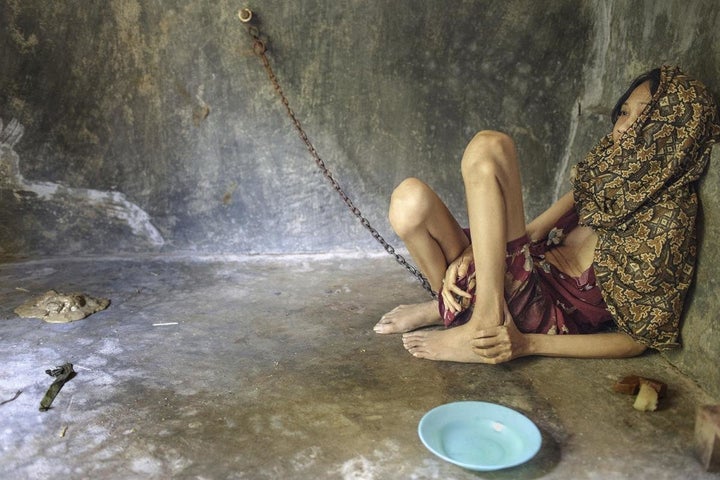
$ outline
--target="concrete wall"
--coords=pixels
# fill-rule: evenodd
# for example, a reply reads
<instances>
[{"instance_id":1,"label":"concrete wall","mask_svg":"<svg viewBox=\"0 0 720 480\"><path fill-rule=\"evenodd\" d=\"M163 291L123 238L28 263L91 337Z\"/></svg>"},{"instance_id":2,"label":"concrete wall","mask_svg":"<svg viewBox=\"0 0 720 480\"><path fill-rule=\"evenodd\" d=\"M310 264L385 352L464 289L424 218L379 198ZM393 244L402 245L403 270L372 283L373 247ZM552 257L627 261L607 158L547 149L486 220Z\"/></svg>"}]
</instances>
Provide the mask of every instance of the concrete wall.
<instances>
[{"instance_id":1,"label":"concrete wall","mask_svg":"<svg viewBox=\"0 0 720 480\"><path fill-rule=\"evenodd\" d=\"M10 257L128 252L252 253L382 251L349 211L319 172L289 122L236 15L243 2L92 0L80 2L47 2L40 0L0 0L0 192L0 254ZM395 184L409 175L421 176L434 186L461 220L466 216L458 166L464 145L476 130L488 128L505 130L516 138L521 158L528 218L535 215L568 188L567 171L609 127L608 111L633 76L662 63L678 64L720 92L720 5L712 0L655 0L451 1L265 0L246 4L256 12L276 72L293 107L327 165L368 220L391 242L398 242L385 219L388 197ZM711 240L720 223L715 203L719 167L712 165L704 186L702 263L683 331L685 348L669 358L720 397L717 361L720 341L715 315L720 301L713 292L719 255Z\"/></svg>"},{"instance_id":2,"label":"concrete wall","mask_svg":"<svg viewBox=\"0 0 720 480\"><path fill-rule=\"evenodd\" d=\"M15 145L24 179L104 192L119 192L145 213L163 238L163 249L241 253L368 250L377 248L322 178L291 127L237 18L238 2L143 2L123 0L54 4L36 1L4 1L0 72L0 111L3 119L17 118L26 128L22 141ZM533 212L547 204L564 135L589 47L587 32L592 28L588 11L569 0L541 6L535 2L283 1L264 1L255 8L270 47L273 64L294 107L327 164L363 212L380 231L392 237L384 215L392 186L408 175L422 175L437 187L461 216L464 210L457 163L466 141L478 128L502 128L516 135L527 160L529 201ZM10 231L0 241L5 253L56 254L114 250L142 250L159 245L120 222L100 222L97 233L85 225L103 217L103 204L87 219L72 195L70 200L54 198L37 207L32 200L7 198L4 223ZM38 235L37 225L57 233ZM11 210L24 213L22 221ZM580 17L569 25L567 17Z\"/></svg>"},{"instance_id":3,"label":"concrete wall","mask_svg":"<svg viewBox=\"0 0 720 480\"><path fill-rule=\"evenodd\" d=\"M236 253L377 250L377 246L328 186L289 123L236 13L242 2L104 0L52 3L36 0L2 2L3 27L0 38L0 115L6 122L15 117L25 128L24 138L13 146L25 181L50 182L72 189L65 196L5 195L0 245L6 254L57 254L154 249ZM557 162L590 46L588 32L593 31L590 11L573 0L543 3L528 1L454 2L273 0L253 3L268 43L272 62L295 111L337 179L380 232L393 239L385 217L390 191L405 176L418 175L429 180L461 216L465 214L458 164L464 145L478 128L500 128L515 135L524 154L530 212L537 212L550 201ZM113 216L114 211L135 208L147 214L133 226ZM104 198L114 191L124 196L115 202L81 200L89 196ZM155 228L162 239L146 234Z\"/></svg>"}]
</instances>

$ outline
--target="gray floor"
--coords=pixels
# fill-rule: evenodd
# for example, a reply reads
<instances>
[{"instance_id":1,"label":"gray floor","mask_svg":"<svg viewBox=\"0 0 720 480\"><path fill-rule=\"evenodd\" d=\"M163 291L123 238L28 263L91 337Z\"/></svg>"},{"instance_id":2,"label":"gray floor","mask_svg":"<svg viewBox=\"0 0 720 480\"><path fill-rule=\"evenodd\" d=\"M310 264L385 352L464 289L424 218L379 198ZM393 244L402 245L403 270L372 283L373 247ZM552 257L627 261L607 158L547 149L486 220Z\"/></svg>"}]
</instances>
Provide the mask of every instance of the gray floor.
<instances>
[{"instance_id":1,"label":"gray floor","mask_svg":"<svg viewBox=\"0 0 720 480\"><path fill-rule=\"evenodd\" d=\"M526 358L499 367L442 363L414 359L403 350L399 337L375 335L371 328L380 315L397 304L427 299L414 280L388 257L370 259L315 257L238 259L137 257L13 262L0 265L0 478L21 478L366 479L638 479L719 478L703 472L693 453L693 432L696 406L714 401L655 354L628 360L604 361ZM529 463L507 470L484 473L471 472L440 460L424 448L416 433L421 416L436 405L459 400L479 400L500 403L525 413L539 426L544 441L540 451ZM111 307L76 323L55 325L15 316L13 308L50 288L111 298ZM669 384L669 395L658 412L641 414L632 408L633 399L611 391L616 378L632 373L661 378ZM73 363L78 375L63 387L50 411L38 412L39 402L52 380L44 370L68 362Z\"/></svg>"}]
</instances>

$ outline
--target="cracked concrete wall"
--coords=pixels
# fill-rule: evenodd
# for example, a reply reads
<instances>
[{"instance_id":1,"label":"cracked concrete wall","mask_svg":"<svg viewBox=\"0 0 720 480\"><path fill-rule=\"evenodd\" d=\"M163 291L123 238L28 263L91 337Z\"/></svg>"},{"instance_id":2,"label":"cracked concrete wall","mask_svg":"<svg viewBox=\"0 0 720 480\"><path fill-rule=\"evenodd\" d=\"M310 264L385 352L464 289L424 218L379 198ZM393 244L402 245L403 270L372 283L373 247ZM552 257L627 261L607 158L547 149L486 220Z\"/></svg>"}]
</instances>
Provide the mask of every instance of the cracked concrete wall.
<instances>
[{"instance_id":1,"label":"cracked concrete wall","mask_svg":"<svg viewBox=\"0 0 720 480\"><path fill-rule=\"evenodd\" d=\"M235 13L243 5L226 0L216 2L113 0L50 3L40 0L0 0L0 118L5 121L7 138L0 154L0 253L11 256L160 251L244 254L248 253L382 251L322 178L289 122ZM720 92L720 6L714 0L561 0L550 2L504 0L436 2L382 1L265 0L246 4L255 11L270 49L270 59L294 109L329 168L370 222L391 242L397 243L384 215L393 186L408 175L420 176L433 185L461 220L466 216L458 163L466 142L480 128L505 130L516 138L522 165L528 218L538 213L568 188L567 171L609 127L609 110L632 77L661 63L678 64ZM713 292L720 254L711 243L720 215L712 200L717 184L717 153L704 184L702 263L683 329L684 349L667 357L720 397L717 312L720 300ZM21 138L6 129L13 118L25 129Z\"/></svg>"}]
</instances>

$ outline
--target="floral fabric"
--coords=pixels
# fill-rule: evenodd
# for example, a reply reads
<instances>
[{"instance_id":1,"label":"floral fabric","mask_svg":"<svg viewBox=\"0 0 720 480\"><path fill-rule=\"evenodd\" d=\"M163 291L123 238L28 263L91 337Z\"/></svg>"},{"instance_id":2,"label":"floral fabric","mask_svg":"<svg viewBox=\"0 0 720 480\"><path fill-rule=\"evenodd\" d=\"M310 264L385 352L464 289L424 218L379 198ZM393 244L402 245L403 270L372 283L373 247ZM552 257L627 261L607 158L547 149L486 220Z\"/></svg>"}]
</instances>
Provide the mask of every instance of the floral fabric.
<instances>
[{"instance_id":1,"label":"floral fabric","mask_svg":"<svg viewBox=\"0 0 720 480\"><path fill-rule=\"evenodd\" d=\"M506 272L504 278L504 293L508 308L518 329L524 333L567 334L596 333L614 328L613 319L606 307L592 267L577 277L564 273L546 260L545 254L563 243L564 237L578 225L578 217L575 209L571 209L558 220L546 238L531 242L526 234L506 244ZM472 299L462 303L462 312L454 313L445 307L442 294L439 298L439 310L446 327L458 326L469 320L475 301L475 271L473 262L470 267L467 275L458 280L458 286L472 294ZM467 229L466 234L471 237Z\"/></svg>"}]
</instances>

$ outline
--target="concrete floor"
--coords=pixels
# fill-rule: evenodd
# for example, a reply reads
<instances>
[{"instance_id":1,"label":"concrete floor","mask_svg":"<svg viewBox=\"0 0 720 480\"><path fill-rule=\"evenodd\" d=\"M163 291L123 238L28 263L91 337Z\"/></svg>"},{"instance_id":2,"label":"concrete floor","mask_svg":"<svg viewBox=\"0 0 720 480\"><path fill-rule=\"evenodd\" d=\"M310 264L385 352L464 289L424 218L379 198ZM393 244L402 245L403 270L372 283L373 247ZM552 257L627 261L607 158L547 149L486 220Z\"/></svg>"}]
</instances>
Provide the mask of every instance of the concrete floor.
<instances>
[{"instance_id":1,"label":"concrete floor","mask_svg":"<svg viewBox=\"0 0 720 480\"><path fill-rule=\"evenodd\" d=\"M390 257L370 258L305 257L240 259L137 257L133 258L51 259L0 264L0 478L144 479L153 478L232 479L654 479L719 478L702 470L693 453L693 431L696 406L715 401L654 353L630 360L603 361L527 357L499 367L441 363L415 359L403 350L399 336L379 336L371 330L379 316L397 304L426 300L426 294ZM526 465L498 472L474 473L442 461L424 448L415 432L422 414L440 404L459 400L479 400L499 403L521 411L536 421L544 442L538 455ZM51 288L111 298L109 309L72 324L48 324L38 320L17 318L12 309ZM669 395L658 412L641 414L632 408L633 398L612 392L615 379L633 373L660 378L669 384ZM63 387L50 411L38 412L39 403L52 380L44 371L68 361L74 364L78 375Z\"/></svg>"}]
</instances>

